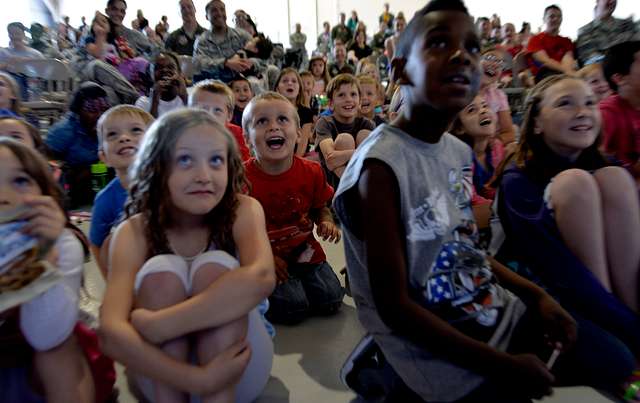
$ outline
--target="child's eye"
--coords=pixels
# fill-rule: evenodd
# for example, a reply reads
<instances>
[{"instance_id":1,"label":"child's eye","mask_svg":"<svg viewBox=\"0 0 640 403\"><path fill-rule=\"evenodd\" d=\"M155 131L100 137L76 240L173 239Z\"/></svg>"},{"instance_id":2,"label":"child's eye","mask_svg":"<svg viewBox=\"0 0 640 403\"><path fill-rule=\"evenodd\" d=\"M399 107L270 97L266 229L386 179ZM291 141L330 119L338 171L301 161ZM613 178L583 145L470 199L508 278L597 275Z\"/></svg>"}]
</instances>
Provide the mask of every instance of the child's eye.
<instances>
[{"instance_id":1,"label":"child's eye","mask_svg":"<svg viewBox=\"0 0 640 403\"><path fill-rule=\"evenodd\" d=\"M595 106L596 104L595 100L592 98L588 98L585 104L585 105L591 107Z\"/></svg>"},{"instance_id":2,"label":"child's eye","mask_svg":"<svg viewBox=\"0 0 640 403\"><path fill-rule=\"evenodd\" d=\"M571 101L567 99L562 99L558 101L556 105L558 107L562 107L571 105Z\"/></svg>"},{"instance_id":3,"label":"child's eye","mask_svg":"<svg viewBox=\"0 0 640 403\"><path fill-rule=\"evenodd\" d=\"M473 43L473 44L467 46L467 51L471 54L476 55L480 53L480 47L477 43Z\"/></svg>"},{"instance_id":4,"label":"child's eye","mask_svg":"<svg viewBox=\"0 0 640 403\"><path fill-rule=\"evenodd\" d=\"M192 163L192 157L189 155L181 155L177 157L177 162L179 166L184 168L189 167Z\"/></svg>"},{"instance_id":5,"label":"child's eye","mask_svg":"<svg viewBox=\"0 0 640 403\"><path fill-rule=\"evenodd\" d=\"M434 49L442 49L446 48L447 44L446 40L442 38L433 38L428 41L427 44L428 47Z\"/></svg>"},{"instance_id":6,"label":"child's eye","mask_svg":"<svg viewBox=\"0 0 640 403\"><path fill-rule=\"evenodd\" d=\"M25 188L30 186L33 182L32 178L26 175L19 175L14 178L12 182L16 187L21 188Z\"/></svg>"},{"instance_id":7,"label":"child's eye","mask_svg":"<svg viewBox=\"0 0 640 403\"><path fill-rule=\"evenodd\" d=\"M288 117L284 115L280 115L278 118L279 121L281 122L285 122L285 123L289 121L289 118Z\"/></svg>"},{"instance_id":8,"label":"child's eye","mask_svg":"<svg viewBox=\"0 0 640 403\"><path fill-rule=\"evenodd\" d=\"M256 125L262 125L266 123L267 119L265 118L260 118L256 120Z\"/></svg>"},{"instance_id":9,"label":"child's eye","mask_svg":"<svg viewBox=\"0 0 640 403\"><path fill-rule=\"evenodd\" d=\"M223 166L225 161L223 156L215 155L210 159L211 166L215 167L219 167Z\"/></svg>"},{"instance_id":10,"label":"child's eye","mask_svg":"<svg viewBox=\"0 0 640 403\"><path fill-rule=\"evenodd\" d=\"M144 133L144 129L143 129L139 127L135 127L131 130L132 132L133 133L137 135Z\"/></svg>"},{"instance_id":11,"label":"child's eye","mask_svg":"<svg viewBox=\"0 0 640 403\"><path fill-rule=\"evenodd\" d=\"M111 139L118 136L118 133L114 131L109 131L111 132L108 132L106 137L107 139Z\"/></svg>"}]
</instances>

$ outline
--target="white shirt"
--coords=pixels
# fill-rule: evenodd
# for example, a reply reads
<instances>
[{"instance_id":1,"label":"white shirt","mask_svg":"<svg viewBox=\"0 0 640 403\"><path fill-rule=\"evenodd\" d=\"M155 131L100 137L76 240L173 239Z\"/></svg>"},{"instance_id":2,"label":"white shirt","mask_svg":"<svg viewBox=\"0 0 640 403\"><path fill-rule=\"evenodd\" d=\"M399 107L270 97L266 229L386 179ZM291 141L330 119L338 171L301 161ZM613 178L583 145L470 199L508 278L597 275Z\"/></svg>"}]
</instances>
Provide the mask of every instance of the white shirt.
<instances>
[{"instance_id":1,"label":"white shirt","mask_svg":"<svg viewBox=\"0 0 640 403\"><path fill-rule=\"evenodd\" d=\"M84 253L81 243L70 230L65 229L55 244L59 257L57 263L57 268L63 276L62 281L55 285L39 296L20 306L20 327L25 338L32 347L39 351L46 351L59 345L67 339L75 327L78 317L78 296L83 274Z\"/></svg>"},{"instance_id":2,"label":"white shirt","mask_svg":"<svg viewBox=\"0 0 640 403\"><path fill-rule=\"evenodd\" d=\"M181 108L185 106L182 99L178 96L170 101L165 101L160 98L158 105L158 118L164 114L173 110ZM151 98L146 96L142 96L136 101L135 106L139 107L144 110L150 113L151 109L152 102Z\"/></svg>"}]
</instances>

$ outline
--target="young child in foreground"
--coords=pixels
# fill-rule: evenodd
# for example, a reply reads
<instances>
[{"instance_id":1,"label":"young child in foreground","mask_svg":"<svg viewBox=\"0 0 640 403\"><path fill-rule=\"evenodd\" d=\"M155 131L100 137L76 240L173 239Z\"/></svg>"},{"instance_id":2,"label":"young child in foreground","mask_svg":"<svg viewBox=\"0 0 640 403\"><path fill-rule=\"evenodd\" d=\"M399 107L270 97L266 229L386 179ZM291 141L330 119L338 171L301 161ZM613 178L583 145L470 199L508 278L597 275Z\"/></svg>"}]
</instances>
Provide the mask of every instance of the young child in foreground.
<instances>
[{"instance_id":1,"label":"young child in foreground","mask_svg":"<svg viewBox=\"0 0 640 403\"><path fill-rule=\"evenodd\" d=\"M270 298L270 309L266 316L275 322L293 324L313 314L331 314L337 312L341 305L344 292L336 275L327 261L321 246L313 234L313 226L317 226L316 234L325 240L339 242L340 233L327 206L333 195L333 190L327 183L321 167L318 163L306 160L294 155L294 149L301 132L300 121L295 106L281 94L268 92L257 96L251 101L243 115L243 126L255 153L255 158L246 163L247 177L251 185L251 195L260 201L265 211L269 236L274 254L278 284Z\"/></svg>"},{"instance_id":2,"label":"young child in foreground","mask_svg":"<svg viewBox=\"0 0 640 403\"><path fill-rule=\"evenodd\" d=\"M127 189L129 184L128 169L133 162L140 143L148 126L154 119L152 115L137 107L129 105L119 105L110 109L102 115L97 124L98 146L98 154L101 161L115 170L116 176L108 185L97 194L94 201L89 238L91 243L90 248L105 279L108 271L107 265L110 235L112 230L122 217L128 193Z\"/></svg>"},{"instance_id":3,"label":"young child in foreground","mask_svg":"<svg viewBox=\"0 0 640 403\"><path fill-rule=\"evenodd\" d=\"M396 81L407 90L402 114L389 125L381 125L360 145L342 176L334 203L343 228L347 266L360 321L371 334L393 368L411 390L412 396L397 401L427 401L520 402L550 394L555 381L605 385L612 389L633 370L634 363L631 357L596 331L583 332L582 320L572 318L557 302L539 287L512 272L477 248L477 230L471 210L472 182L472 156L470 148L447 131L456 116L477 95L480 78L480 43L471 18L461 1L434 0L417 13L402 35L392 64ZM607 349L607 363L601 362L593 354L593 345ZM552 371L545 364L554 350L562 351ZM577 334L576 320L580 321L581 333Z\"/></svg>"},{"instance_id":4,"label":"young child in foreground","mask_svg":"<svg viewBox=\"0 0 640 403\"><path fill-rule=\"evenodd\" d=\"M110 271L101 312L101 344L106 353L125 366L148 401L188 401L188 395L200 395L203 401L248 402L255 400L268 381L273 355L273 344L255 306L272 293L275 283L273 257L267 236L262 208L256 200L241 194L246 186L243 168L234 138L210 113L200 110L185 109L165 114L149 128L131 169L130 202L126 208L127 217L114 234L110 251Z\"/></svg>"},{"instance_id":5,"label":"young child in foreground","mask_svg":"<svg viewBox=\"0 0 640 403\"><path fill-rule=\"evenodd\" d=\"M62 277L61 281L40 295L17 307L0 313L0 354L2 358L0 368L0 389L2 393L2 401L29 402L96 402L96 389L88 362L78 338L78 303L83 271L84 256L82 243L68 227L68 219L62 207L62 193L52 176L48 165L35 149L11 139L0 138L0 213L6 213L21 207L28 207L17 219L25 221L24 232L37 240L39 244L54 244L45 259L58 270Z\"/></svg>"}]
</instances>

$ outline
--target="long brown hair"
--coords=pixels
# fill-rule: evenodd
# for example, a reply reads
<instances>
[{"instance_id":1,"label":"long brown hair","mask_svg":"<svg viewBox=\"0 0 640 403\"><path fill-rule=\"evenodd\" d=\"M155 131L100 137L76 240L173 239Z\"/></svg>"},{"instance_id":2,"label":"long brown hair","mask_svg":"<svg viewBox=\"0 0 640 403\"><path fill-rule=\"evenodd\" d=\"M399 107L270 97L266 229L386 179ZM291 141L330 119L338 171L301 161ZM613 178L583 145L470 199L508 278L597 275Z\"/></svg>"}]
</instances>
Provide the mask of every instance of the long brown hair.
<instances>
[{"instance_id":1,"label":"long brown hair","mask_svg":"<svg viewBox=\"0 0 640 403\"><path fill-rule=\"evenodd\" d=\"M276 92L278 92L278 87L280 82L286 74L294 74L299 85L299 92L296 98L295 103L296 108L304 105L304 89L301 77L297 70L288 66L287 68L282 69L275 83L274 90Z\"/></svg>"},{"instance_id":2,"label":"long brown hair","mask_svg":"<svg viewBox=\"0 0 640 403\"><path fill-rule=\"evenodd\" d=\"M227 161L228 181L225 193L220 202L203 219L211 230L209 242L235 256L235 245L232 232L238 201L237 195L247 188L247 182L236 142L228 130L206 111L189 108L185 108L167 113L153 123L147 131L130 172L131 182L127 204L125 208L127 218L137 214L142 214L151 256L170 252L165 230L171 224L168 182L174 157L176 144L178 140L186 130L204 124L211 126L219 133L223 135L228 145Z\"/></svg>"},{"instance_id":3,"label":"long brown hair","mask_svg":"<svg viewBox=\"0 0 640 403\"><path fill-rule=\"evenodd\" d=\"M38 151L27 146L22 143L10 138L0 138L0 147L6 147L19 161L25 173L29 175L36 183L40 189L42 195L52 197L65 216L66 222L65 227L71 230L81 243L82 245L85 258L89 257L89 242L85 235L79 228L72 224L64 207L64 193L62 189L53 177L51 169L44 157Z\"/></svg>"},{"instance_id":4,"label":"long brown hair","mask_svg":"<svg viewBox=\"0 0 640 403\"><path fill-rule=\"evenodd\" d=\"M580 79L563 74L558 74L546 78L539 82L531 91L526 100L524 116L522 123L519 145L515 153L505 158L499 169L500 174L510 162L515 160L516 166L525 171L536 180L547 181L567 167L561 167L550 162L557 159L544 141L542 133L535 133L536 120L540 113L541 109L540 105L546 92L549 88L563 80L576 80L584 82ZM598 149L602 134L601 130L594 143L582 151L580 155L573 165L578 168L589 170L597 169L607 165L604 158Z\"/></svg>"}]
</instances>

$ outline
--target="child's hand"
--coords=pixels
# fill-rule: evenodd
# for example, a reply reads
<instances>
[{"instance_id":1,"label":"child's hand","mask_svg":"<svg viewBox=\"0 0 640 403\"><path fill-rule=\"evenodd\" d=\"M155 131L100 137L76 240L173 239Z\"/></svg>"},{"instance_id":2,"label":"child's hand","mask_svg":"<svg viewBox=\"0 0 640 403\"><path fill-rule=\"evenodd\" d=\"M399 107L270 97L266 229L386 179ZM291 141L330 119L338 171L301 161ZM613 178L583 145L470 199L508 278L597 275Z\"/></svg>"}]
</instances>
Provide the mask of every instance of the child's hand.
<instances>
[{"instance_id":1,"label":"child's hand","mask_svg":"<svg viewBox=\"0 0 640 403\"><path fill-rule=\"evenodd\" d=\"M286 261L279 257L274 255L274 258L276 270L277 283L279 284L284 282L288 280L289 276L288 271L288 265Z\"/></svg>"},{"instance_id":2,"label":"child's hand","mask_svg":"<svg viewBox=\"0 0 640 403\"><path fill-rule=\"evenodd\" d=\"M340 229L333 222L329 221L323 221L317 225L316 232L318 236L323 238L323 240L331 242L338 243L341 237Z\"/></svg>"},{"instance_id":3,"label":"child's hand","mask_svg":"<svg viewBox=\"0 0 640 403\"><path fill-rule=\"evenodd\" d=\"M146 340L152 344L157 345L162 343L167 340L162 335L156 325L160 322L155 319L155 312L143 308L139 308L132 311L130 318L131 323L135 330Z\"/></svg>"},{"instance_id":4,"label":"child's hand","mask_svg":"<svg viewBox=\"0 0 640 403\"><path fill-rule=\"evenodd\" d=\"M550 295L544 294L538 302L538 307L546 340L549 345L554 348L560 348L560 350L565 351L576 341L577 335L577 326L576 322Z\"/></svg>"},{"instance_id":5,"label":"child's hand","mask_svg":"<svg viewBox=\"0 0 640 403\"><path fill-rule=\"evenodd\" d=\"M251 348L249 344L246 340L241 340L215 356L204 368L205 374L201 381L203 395L211 394L220 390L231 384L237 383L244 372L249 362L251 355Z\"/></svg>"},{"instance_id":6,"label":"child's hand","mask_svg":"<svg viewBox=\"0 0 640 403\"><path fill-rule=\"evenodd\" d=\"M181 97L185 98L188 96L186 87L186 83L184 77L180 75L177 74L171 78L172 82L178 87L178 95Z\"/></svg>"},{"instance_id":7,"label":"child's hand","mask_svg":"<svg viewBox=\"0 0 640 403\"><path fill-rule=\"evenodd\" d=\"M51 196L34 196L29 198L24 202L28 209L17 218L29 221L22 229L23 232L30 235L45 241L55 242L62 233L66 224L66 216L57 203Z\"/></svg>"},{"instance_id":8,"label":"child's hand","mask_svg":"<svg viewBox=\"0 0 640 403\"><path fill-rule=\"evenodd\" d=\"M516 390L520 393L524 393L529 397L536 399L540 399L544 396L551 395L552 391L552 385L555 380L554 376L547 368L544 362L536 356L532 354L520 354L512 356L513 364L506 374L509 382L504 384L510 385L510 388Z\"/></svg>"}]
</instances>

